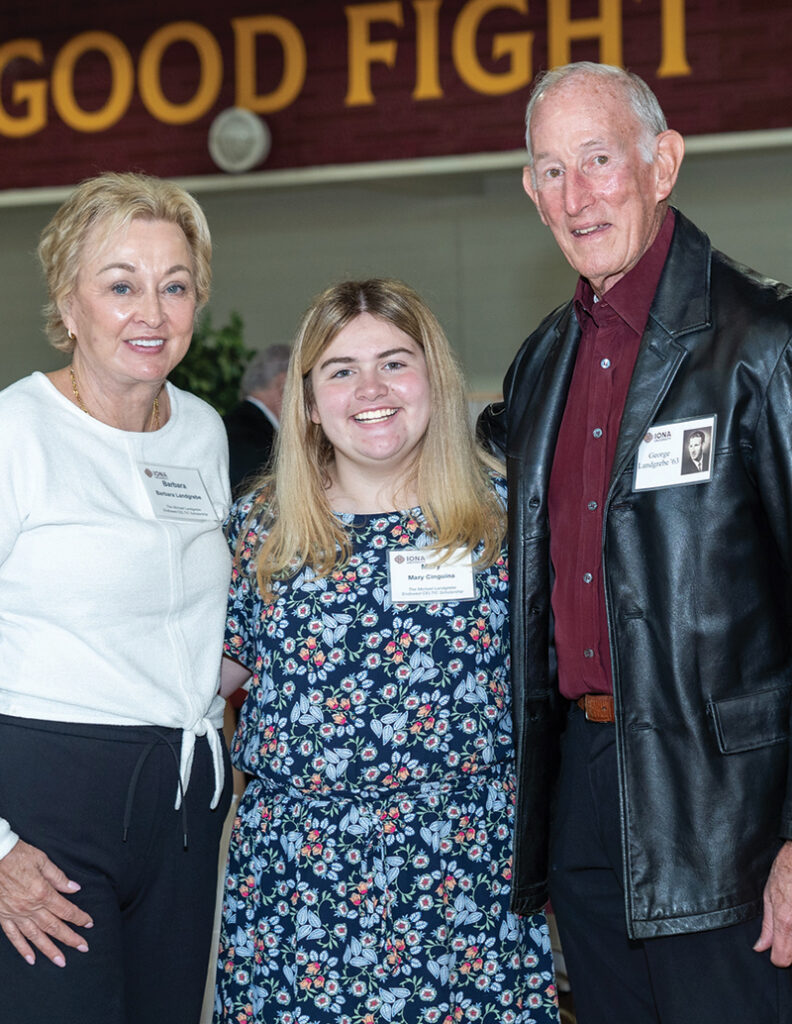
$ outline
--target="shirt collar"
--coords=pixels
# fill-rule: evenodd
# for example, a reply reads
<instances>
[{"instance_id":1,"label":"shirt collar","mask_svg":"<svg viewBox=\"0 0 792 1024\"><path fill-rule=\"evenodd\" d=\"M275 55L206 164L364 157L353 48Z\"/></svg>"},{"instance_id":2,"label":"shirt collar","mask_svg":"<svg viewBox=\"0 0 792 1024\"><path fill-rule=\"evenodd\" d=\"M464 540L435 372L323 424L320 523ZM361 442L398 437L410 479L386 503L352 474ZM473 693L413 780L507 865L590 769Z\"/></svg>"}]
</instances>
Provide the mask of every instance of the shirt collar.
<instances>
[{"instance_id":1,"label":"shirt collar","mask_svg":"<svg viewBox=\"0 0 792 1024\"><path fill-rule=\"evenodd\" d=\"M279 421L272 411L259 399L252 395L246 395L245 400L253 404L262 411L275 429L279 429Z\"/></svg>"},{"instance_id":2,"label":"shirt collar","mask_svg":"<svg viewBox=\"0 0 792 1024\"><path fill-rule=\"evenodd\" d=\"M584 312L596 320L596 306L602 303L608 305L637 335L642 335L648 319L649 312L669 251L674 228L675 218L674 210L669 208L658 233L652 244L633 268L598 301L587 279L579 278L574 298L574 304L579 323Z\"/></svg>"}]
</instances>

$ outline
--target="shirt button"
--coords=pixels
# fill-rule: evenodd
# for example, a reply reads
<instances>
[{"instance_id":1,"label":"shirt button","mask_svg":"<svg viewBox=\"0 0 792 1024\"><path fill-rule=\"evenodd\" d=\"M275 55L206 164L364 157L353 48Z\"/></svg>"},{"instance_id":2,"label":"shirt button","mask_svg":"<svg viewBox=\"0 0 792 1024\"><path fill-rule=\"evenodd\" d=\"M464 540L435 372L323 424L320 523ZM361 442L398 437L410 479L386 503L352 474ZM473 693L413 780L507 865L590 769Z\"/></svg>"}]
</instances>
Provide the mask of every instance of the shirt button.
<instances>
[{"instance_id":1,"label":"shirt button","mask_svg":"<svg viewBox=\"0 0 792 1024\"><path fill-rule=\"evenodd\" d=\"M601 368L606 369L608 369L611 365L611 361L607 358L603 358L600 364Z\"/></svg>"},{"instance_id":2,"label":"shirt button","mask_svg":"<svg viewBox=\"0 0 792 1024\"><path fill-rule=\"evenodd\" d=\"M593 577L591 573L587 572L583 574L583 581L588 584L592 581Z\"/></svg>"},{"instance_id":3,"label":"shirt button","mask_svg":"<svg viewBox=\"0 0 792 1024\"><path fill-rule=\"evenodd\" d=\"M588 510L593 511L595 511L598 507L598 505L596 501L590 501L587 506Z\"/></svg>"},{"instance_id":4,"label":"shirt button","mask_svg":"<svg viewBox=\"0 0 792 1024\"><path fill-rule=\"evenodd\" d=\"M592 432L593 437L598 439L602 437L603 433L602 429L600 428L595 428Z\"/></svg>"},{"instance_id":5,"label":"shirt button","mask_svg":"<svg viewBox=\"0 0 792 1024\"><path fill-rule=\"evenodd\" d=\"M589 648L590 649L585 649L583 653L585 658L593 658L594 654L593 650Z\"/></svg>"}]
</instances>

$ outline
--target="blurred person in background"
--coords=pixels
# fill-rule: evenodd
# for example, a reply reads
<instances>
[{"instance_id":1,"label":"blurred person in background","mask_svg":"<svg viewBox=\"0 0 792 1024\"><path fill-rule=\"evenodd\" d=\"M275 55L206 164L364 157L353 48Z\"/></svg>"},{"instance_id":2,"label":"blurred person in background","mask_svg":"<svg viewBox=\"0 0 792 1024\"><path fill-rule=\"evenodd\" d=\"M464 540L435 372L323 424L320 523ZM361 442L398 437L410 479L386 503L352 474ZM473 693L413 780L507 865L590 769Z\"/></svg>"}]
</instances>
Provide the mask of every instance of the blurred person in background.
<instances>
[{"instance_id":1,"label":"blurred person in background","mask_svg":"<svg viewBox=\"0 0 792 1024\"><path fill-rule=\"evenodd\" d=\"M271 345L255 355L244 371L240 387L241 402L223 418L228 436L231 488L237 496L243 492L245 483L254 475L262 473L270 459L280 420L285 382L290 350L287 345Z\"/></svg>"}]
</instances>

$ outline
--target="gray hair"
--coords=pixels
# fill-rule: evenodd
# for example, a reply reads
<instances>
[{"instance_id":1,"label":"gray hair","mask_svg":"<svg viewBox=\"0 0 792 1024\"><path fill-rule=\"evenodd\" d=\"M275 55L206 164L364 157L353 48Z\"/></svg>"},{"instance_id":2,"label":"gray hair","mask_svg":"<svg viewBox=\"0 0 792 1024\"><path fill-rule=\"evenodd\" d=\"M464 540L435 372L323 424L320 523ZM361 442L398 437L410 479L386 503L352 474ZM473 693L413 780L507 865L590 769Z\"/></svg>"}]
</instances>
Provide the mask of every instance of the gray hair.
<instances>
[{"instance_id":1,"label":"gray hair","mask_svg":"<svg viewBox=\"0 0 792 1024\"><path fill-rule=\"evenodd\" d=\"M526 110L526 143L528 154L528 166L533 170L534 160L531 139L531 123L536 105L541 98L559 87L569 79L586 76L593 76L616 85L622 89L626 100L644 130L638 144L645 160L650 163L654 156L653 142L657 135L668 129L666 118L654 93L640 77L619 67L587 61L569 63L541 73L536 79Z\"/></svg>"},{"instance_id":2,"label":"gray hair","mask_svg":"<svg viewBox=\"0 0 792 1024\"><path fill-rule=\"evenodd\" d=\"M247 366L242 376L239 395L243 398L248 395L267 388L275 378L287 371L291 350L289 346L284 344L273 344L260 351L255 355Z\"/></svg>"}]
</instances>

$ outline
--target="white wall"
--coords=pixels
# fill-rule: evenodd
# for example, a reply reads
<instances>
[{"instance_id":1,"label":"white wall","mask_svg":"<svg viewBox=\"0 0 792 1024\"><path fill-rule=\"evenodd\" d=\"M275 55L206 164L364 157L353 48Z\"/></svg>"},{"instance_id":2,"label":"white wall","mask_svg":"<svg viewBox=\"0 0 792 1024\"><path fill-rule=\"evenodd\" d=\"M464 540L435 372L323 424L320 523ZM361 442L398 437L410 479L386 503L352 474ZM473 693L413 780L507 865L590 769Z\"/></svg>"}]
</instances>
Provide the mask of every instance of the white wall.
<instances>
[{"instance_id":1,"label":"white wall","mask_svg":"<svg viewBox=\"0 0 792 1024\"><path fill-rule=\"evenodd\" d=\"M462 173L363 183L197 193L208 216L215 245L213 298L210 306L215 322L223 322L230 310L239 310L245 322L247 342L255 347L290 338L301 313L317 291L342 278L381 275L401 276L421 292L442 321L460 357L472 391L495 391L516 348L542 316L572 293L575 279L522 190L519 167L506 171ZM675 194L676 204L709 234L717 248L769 275L792 282L792 179L789 148L752 152L687 156ZM55 210L51 204L0 208L0 387L35 368L48 369L60 364L60 356L48 348L40 327L44 292L34 254L38 233Z\"/></svg>"}]
</instances>

